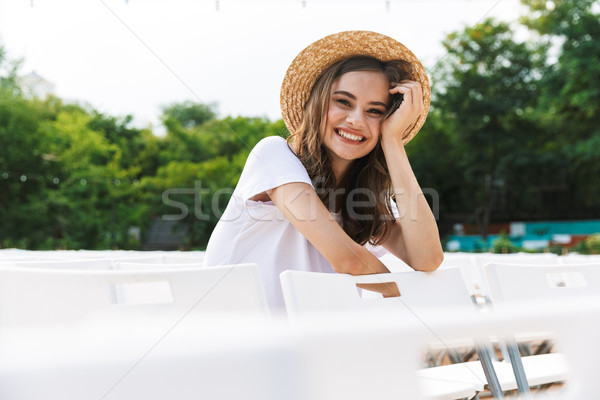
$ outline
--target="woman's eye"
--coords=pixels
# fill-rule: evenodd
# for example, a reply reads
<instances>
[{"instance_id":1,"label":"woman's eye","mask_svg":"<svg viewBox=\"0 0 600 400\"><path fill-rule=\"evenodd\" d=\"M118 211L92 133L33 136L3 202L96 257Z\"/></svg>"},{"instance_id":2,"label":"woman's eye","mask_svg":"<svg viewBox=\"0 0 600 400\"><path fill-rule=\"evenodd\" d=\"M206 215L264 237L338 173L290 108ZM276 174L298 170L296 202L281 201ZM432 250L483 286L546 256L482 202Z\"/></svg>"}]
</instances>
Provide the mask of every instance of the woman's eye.
<instances>
[{"instance_id":1,"label":"woman's eye","mask_svg":"<svg viewBox=\"0 0 600 400\"><path fill-rule=\"evenodd\" d=\"M377 109L371 109L373 110L369 110L369 113L377 115L382 115L385 113L381 110Z\"/></svg>"},{"instance_id":2,"label":"woman's eye","mask_svg":"<svg viewBox=\"0 0 600 400\"><path fill-rule=\"evenodd\" d=\"M339 100L335 100L340 104L341 104L345 106L350 106L350 102L344 99L337 99Z\"/></svg>"}]
</instances>

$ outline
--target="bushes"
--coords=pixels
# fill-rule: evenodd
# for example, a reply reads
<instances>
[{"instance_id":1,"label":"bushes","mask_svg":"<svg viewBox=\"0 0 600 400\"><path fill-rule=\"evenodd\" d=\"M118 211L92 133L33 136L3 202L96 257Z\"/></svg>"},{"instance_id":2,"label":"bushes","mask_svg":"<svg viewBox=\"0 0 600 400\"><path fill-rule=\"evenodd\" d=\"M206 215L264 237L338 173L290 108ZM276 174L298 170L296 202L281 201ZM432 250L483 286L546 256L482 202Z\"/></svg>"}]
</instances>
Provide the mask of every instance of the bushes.
<instances>
[{"instance_id":1,"label":"bushes","mask_svg":"<svg viewBox=\"0 0 600 400\"><path fill-rule=\"evenodd\" d=\"M589 235L586 239L580 242L575 246L573 248L574 251L581 254L600 254L600 232L595 234Z\"/></svg>"},{"instance_id":2,"label":"bushes","mask_svg":"<svg viewBox=\"0 0 600 400\"><path fill-rule=\"evenodd\" d=\"M492 244L492 252L501 254L516 253L522 251L522 249L514 244L509 238L506 233L502 232L499 237L499 238L495 240Z\"/></svg>"}]
</instances>

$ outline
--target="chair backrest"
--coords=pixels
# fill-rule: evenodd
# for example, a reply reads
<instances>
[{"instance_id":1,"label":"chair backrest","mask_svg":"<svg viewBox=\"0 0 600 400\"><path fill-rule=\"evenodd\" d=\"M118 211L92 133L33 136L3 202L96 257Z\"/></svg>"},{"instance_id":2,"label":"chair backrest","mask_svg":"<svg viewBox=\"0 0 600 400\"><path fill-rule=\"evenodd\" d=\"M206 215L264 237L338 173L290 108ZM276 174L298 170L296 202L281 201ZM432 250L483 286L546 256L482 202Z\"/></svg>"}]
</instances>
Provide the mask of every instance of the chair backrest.
<instances>
[{"instance_id":1,"label":"chair backrest","mask_svg":"<svg viewBox=\"0 0 600 400\"><path fill-rule=\"evenodd\" d=\"M164 262L163 256L160 254L148 255L133 256L121 257L111 257L110 259L113 263L117 263L121 262L130 263L154 264L163 264Z\"/></svg>"},{"instance_id":2,"label":"chair backrest","mask_svg":"<svg viewBox=\"0 0 600 400\"><path fill-rule=\"evenodd\" d=\"M170 287L162 282L157 282L152 284L119 286L115 288L115 296L117 303L124 303L129 304L134 303L161 303L170 301L172 297ZM180 264L168 264L160 263L155 260L145 263L140 260L135 260L132 262L114 262L114 269L121 271L146 271L172 269L186 269L203 267L203 263L197 264L184 263Z\"/></svg>"},{"instance_id":3,"label":"chair backrest","mask_svg":"<svg viewBox=\"0 0 600 400\"><path fill-rule=\"evenodd\" d=\"M197 263L190 263L186 262L176 263L158 263L153 261L151 262L143 262L140 260L135 260L131 262L127 261L115 261L113 264L115 270L130 271L154 270L173 269L201 268L204 267L203 262Z\"/></svg>"},{"instance_id":4,"label":"chair backrest","mask_svg":"<svg viewBox=\"0 0 600 400\"><path fill-rule=\"evenodd\" d=\"M342 274L323 273L286 270L280 275L286 308L288 315L293 316L345 309L352 309L370 307L397 306L405 308L420 307L434 307L441 304L459 306L472 306L472 301L459 269L455 268L449 268L426 273L414 271L383 274L354 276ZM387 282L396 284L400 292L400 297L386 298L362 298L357 285L363 283L381 283Z\"/></svg>"},{"instance_id":5,"label":"chair backrest","mask_svg":"<svg viewBox=\"0 0 600 400\"><path fill-rule=\"evenodd\" d=\"M191 255L169 254L165 252L148 252L148 254L144 254L140 253L138 256L116 257L111 258L114 263L127 263L150 264L172 264L176 265L185 264L203 266L204 264L204 259L203 255Z\"/></svg>"},{"instance_id":6,"label":"chair backrest","mask_svg":"<svg viewBox=\"0 0 600 400\"><path fill-rule=\"evenodd\" d=\"M552 253L532 254L524 254L520 253L510 254L496 254L483 253L479 254L475 254L473 257L477 265L482 266L491 262L500 263L505 263L525 265L554 265L559 263L560 257Z\"/></svg>"},{"instance_id":7,"label":"chair backrest","mask_svg":"<svg viewBox=\"0 0 600 400\"><path fill-rule=\"evenodd\" d=\"M483 270L483 266L489 263L500 263L526 265L537 265L541 266L554 265L558 264L558 256L550 253L546 254L495 254L484 253L471 256L471 264L465 264L462 268L464 275L469 287L473 294L477 294L485 296L491 296L488 281Z\"/></svg>"},{"instance_id":8,"label":"chair backrest","mask_svg":"<svg viewBox=\"0 0 600 400\"><path fill-rule=\"evenodd\" d=\"M96 313L106 317L135 316L206 314L216 312L230 312L268 314L268 307L256 264L241 264L229 266L134 271L68 270L11 267L0 267L0 325L32 325L77 322ZM149 285L155 288L160 284L167 287L171 295L171 301L155 304L152 298L129 302L125 298L116 302L112 296L116 287L134 288Z\"/></svg>"},{"instance_id":9,"label":"chair backrest","mask_svg":"<svg viewBox=\"0 0 600 400\"><path fill-rule=\"evenodd\" d=\"M39 260L39 257L33 256L17 256L11 257L1 256L0 259L0 263L16 262L33 261Z\"/></svg>"},{"instance_id":10,"label":"chair backrest","mask_svg":"<svg viewBox=\"0 0 600 400\"><path fill-rule=\"evenodd\" d=\"M43 269L53 269L76 270L113 270L113 262L109 259L96 258L94 259L82 259L60 260L44 261L40 260L34 261L24 261L14 262L13 264L18 267L36 268Z\"/></svg>"},{"instance_id":11,"label":"chair backrest","mask_svg":"<svg viewBox=\"0 0 600 400\"><path fill-rule=\"evenodd\" d=\"M445 256L444 259L438 268L462 268L473 264L473 256L458 256L454 255L450 257Z\"/></svg>"},{"instance_id":12,"label":"chair backrest","mask_svg":"<svg viewBox=\"0 0 600 400\"><path fill-rule=\"evenodd\" d=\"M406 272L414 270L403 261L391 253L387 253L378 259L387 267L390 272Z\"/></svg>"},{"instance_id":13,"label":"chair backrest","mask_svg":"<svg viewBox=\"0 0 600 400\"><path fill-rule=\"evenodd\" d=\"M189 255L171 254L163 254L163 262L166 264L192 264L203 265L204 261L204 254L196 254L190 253Z\"/></svg>"},{"instance_id":14,"label":"chair backrest","mask_svg":"<svg viewBox=\"0 0 600 400\"><path fill-rule=\"evenodd\" d=\"M561 265L539 266L511 264L489 263L483 267L488 283L493 301L516 302L522 301L550 299L568 296L594 294L600 294L600 264Z\"/></svg>"},{"instance_id":15,"label":"chair backrest","mask_svg":"<svg viewBox=\"0 0 600 400\"><path fill-rule=\"evenodd\" d=\"M589 255L573 254L569 254L559 258L559 264L575 264L596 263L600 263L600 255Z\"/></svg>"}]
</instances>

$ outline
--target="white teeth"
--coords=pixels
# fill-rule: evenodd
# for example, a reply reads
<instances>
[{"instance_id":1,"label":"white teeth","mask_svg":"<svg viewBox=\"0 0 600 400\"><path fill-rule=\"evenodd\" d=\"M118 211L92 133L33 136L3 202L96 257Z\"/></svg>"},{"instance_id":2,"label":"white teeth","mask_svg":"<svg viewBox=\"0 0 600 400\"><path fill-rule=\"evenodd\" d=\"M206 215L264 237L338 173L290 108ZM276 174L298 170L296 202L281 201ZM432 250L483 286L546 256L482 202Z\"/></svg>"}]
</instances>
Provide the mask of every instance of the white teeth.
<instances>
[{"instance_id":1,"label":"white teeth","mask_svg":"<svg viewBox=\"0 0 600 400\"><path fill-rule=\"evenodd\" d=\"M338 128L337 132L339 135L349 140L355 141L357 142L362 141L363 138L360 136L354 135L339 129Z\"/></svg>"}]
</instances>

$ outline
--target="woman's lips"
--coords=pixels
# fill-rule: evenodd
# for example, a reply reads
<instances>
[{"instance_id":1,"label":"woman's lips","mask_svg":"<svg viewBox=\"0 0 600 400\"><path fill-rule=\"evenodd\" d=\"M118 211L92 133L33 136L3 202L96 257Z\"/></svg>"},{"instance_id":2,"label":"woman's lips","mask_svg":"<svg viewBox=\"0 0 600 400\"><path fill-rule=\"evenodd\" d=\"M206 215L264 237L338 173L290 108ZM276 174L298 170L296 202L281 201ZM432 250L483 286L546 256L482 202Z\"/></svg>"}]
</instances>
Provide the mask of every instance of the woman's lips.
<instances>
[{"instance_id":1,"label":"woman's lips","mask_svg":"<svg viewBox=\"0 0 600 400\"><path fill-rule=\"evenodd\" d=\"M347 141L354 143L359 143L365 140L366 140L366 138L358 132L344 129L345 128L335 128L334 130L336 134Z\"/></svg>"}]
</instances>

